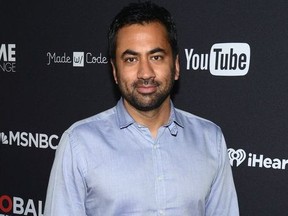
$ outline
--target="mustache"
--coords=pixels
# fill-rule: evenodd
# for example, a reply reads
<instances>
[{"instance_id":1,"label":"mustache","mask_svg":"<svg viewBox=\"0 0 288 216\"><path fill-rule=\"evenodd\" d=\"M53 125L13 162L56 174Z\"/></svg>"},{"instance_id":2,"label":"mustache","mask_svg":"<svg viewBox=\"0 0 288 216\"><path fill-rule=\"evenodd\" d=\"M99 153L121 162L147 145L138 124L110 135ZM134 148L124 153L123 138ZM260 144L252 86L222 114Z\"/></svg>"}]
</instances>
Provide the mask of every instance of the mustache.
<instances>
[{"instance_id":1,"label":"mustache","mask_svg":"<svg viewBox=\"0 0 288 216\"><path fill-rule=\"evenodd\" d=\"M159 83L153 79L139 79L133 83L134 88L135 87L144 86L159 86Z\"/></svg>"}]
</instances>

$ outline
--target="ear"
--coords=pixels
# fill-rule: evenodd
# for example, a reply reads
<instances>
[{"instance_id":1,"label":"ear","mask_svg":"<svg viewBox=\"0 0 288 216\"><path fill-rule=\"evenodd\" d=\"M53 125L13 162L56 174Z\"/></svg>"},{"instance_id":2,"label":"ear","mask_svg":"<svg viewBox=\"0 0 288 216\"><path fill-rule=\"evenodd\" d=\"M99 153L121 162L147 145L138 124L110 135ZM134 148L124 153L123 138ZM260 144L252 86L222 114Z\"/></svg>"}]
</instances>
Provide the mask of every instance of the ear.
<instances>
[{"instance_id":1,"label":"ear","mask_svg":"<svg viewBox=\"0 0 288 216\"><path fill-rule=\"evenodd\" d=\"M175 64L174 62L175 66L175 75L174 79L177 80L179 79L180 75L180 66L179 59L179 55L177 55L175 59Z\"/></svg>"},{"instance_id":2,"label":"ear","mask_svg":"<svg viewBox=\"0 0 288 216\"><path fill-rule=\"evenodd\" d=\"M115 83L118 84L117 72L116 67L116 66L113 60L111 58L110 62L112 66L113 75Z\"/></svg>"}]
</instances>

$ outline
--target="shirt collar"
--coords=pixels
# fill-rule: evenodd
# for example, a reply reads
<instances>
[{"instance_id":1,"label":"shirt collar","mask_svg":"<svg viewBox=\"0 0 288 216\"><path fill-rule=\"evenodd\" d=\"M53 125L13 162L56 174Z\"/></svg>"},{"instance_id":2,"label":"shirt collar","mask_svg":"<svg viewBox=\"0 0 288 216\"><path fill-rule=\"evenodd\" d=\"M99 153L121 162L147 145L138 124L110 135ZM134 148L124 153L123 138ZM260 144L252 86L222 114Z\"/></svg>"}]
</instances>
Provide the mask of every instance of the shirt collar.
<instances>
[{"instance_id":1,"label":"shirt collar","mask_svg":"<svg viewBox=\"0 0 288 216\"><path fill-rule=\"evenodd\" d=\"M120 129L125 128L129 126L134 123L135 123L135 121L129 114L124 106L122 97L118 102L116 106L118 123L119 123L119 127ZM170 101L171 107L171 111L169 120L167 124L163 126L165 126L168 127L171 134L175 136L175 134L176 136L178 131L177 126L184 127L182 122L180 118L178 117L177 112L172 101Z\"/></svg>"},{"instance_id":2,"label":"shirt collar","mask_svg":"<svg viewBox=\"0 0 288 216\"><path fill-rule=\"evenodd\" d=\"M181 120L178 116L177 112L174 106L172 101L170 101L171 107L171 111L169 121L167 125L166 126L169 130L171 135L176 136L178 132L178 129L179 127L183 128L184 127L182 122Z\"/></svg>"},{"instance_id":3,"label":"shirt collar","mask_svg":"<svg viewBox=\"0 0 288 216\"><path fill-rule=\"evenodd\" d=\"M119 127L120 129L125 128L134 123L135 121L129 114L124 106L123 101L123 100L121 97L116 106L117 117L119 125Z\"/></svg>"}]
</instances>

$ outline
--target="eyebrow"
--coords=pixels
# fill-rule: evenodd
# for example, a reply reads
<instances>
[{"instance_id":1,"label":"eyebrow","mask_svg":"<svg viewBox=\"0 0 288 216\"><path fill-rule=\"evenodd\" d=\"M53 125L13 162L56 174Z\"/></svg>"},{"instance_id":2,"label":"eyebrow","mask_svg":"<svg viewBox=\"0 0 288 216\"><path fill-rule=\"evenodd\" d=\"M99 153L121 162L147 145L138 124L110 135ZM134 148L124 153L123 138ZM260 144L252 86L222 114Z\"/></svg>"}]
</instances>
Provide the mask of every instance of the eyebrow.
<instances>
[{"instance_id":1,"label":"eyebrow","mask_svg":"<svg viewBox=\"0 0 288 216\"><path fill-rule=\"evenodd\" d=\"M126 55L134 55L135 56L139 54L139 53L130 49L128 49L124 51L121 56L122 58Z\"/></svg>"},{"instance_id":2,"label":"eyebrow","mask_svg":"<svg viewBox=\"0 0 288 216\"><path fill-rule=\"evenodd\" d=\"M124 51L121 56L122 58L126 55L131 55L135 56L139 55L139 52L134 51L130 49L128 49ZM164 53L165 55L166 51L163 49L158 47L156 48L155 48L149 51L148 54L154 54L160 52Z\"/></svg>"},{"instance_id":3,"label":"eyebrow","mask_svg":"<svg viewBox=\"0 0 288 216\"><path fill-rule=\"evenodd\" d=\"M156 53L161 52L165 54L166 54L166 51L164 49L160 48L156 48L151 50L150 49L149 54L153 54Z\"/></svg>"}]
</instances>

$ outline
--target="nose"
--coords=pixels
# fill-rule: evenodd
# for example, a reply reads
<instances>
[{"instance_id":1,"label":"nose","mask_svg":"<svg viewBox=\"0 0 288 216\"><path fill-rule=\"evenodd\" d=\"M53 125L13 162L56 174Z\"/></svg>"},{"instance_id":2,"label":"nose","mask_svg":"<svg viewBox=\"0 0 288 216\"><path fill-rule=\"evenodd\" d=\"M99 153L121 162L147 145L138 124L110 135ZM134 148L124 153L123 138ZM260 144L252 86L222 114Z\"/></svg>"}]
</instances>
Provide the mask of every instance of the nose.
<instances>
[{"instance_id":1,"label":"nose","mask_svg":"<svg viewBox=\"0 0 288 216\"><path fill-rule=\"evenodd\" d=\"M140 79L147 80L155 78L155 75L154 70L151 64L148 59L141 59L139 63L138 73L137 74L137 78Z\"/></svg>"}]
</instances>

